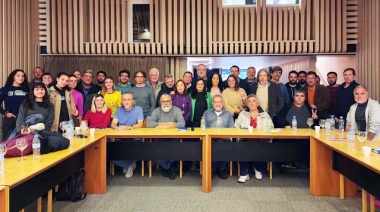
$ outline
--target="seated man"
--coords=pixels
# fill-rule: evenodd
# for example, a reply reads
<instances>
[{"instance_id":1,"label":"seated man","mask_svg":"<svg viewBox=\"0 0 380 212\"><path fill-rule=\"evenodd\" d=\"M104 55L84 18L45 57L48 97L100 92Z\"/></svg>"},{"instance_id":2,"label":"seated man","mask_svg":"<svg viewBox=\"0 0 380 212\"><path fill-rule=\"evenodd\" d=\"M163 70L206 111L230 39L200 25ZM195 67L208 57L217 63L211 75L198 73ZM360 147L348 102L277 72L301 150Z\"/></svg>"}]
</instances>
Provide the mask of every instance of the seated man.
<instances>
[{"instance_id":1,"label":"seated man","mask_svg":"<svg viewBox=\"0 0 380 212\"><path fill-rule=\"evenodd\" d=\"M347 119L346 130L347 132L352 127L355 132L362 131L367 131L367 140L372 140L377 131L380 129L380 106L378 102L369 98L368 91L366 87L362 85L357 85L354 90L354 98L356 103L351 106L349 111L347 115Z\"/></svg>"},{"instance_id":2,"label":"seated man","mask_svg":"<svg viewBox=\"0 0 380 212\"><path fill-rule=\"evenodd\" d=\"M223 128L233 128L234 126L234 120L232 114L228 111L224 109L223 108L224 105L222 96L218 94L214 95L212 102L213 108L214 109L209 109L205 111L203 115L206 122L206 127L209 128L214 128L218 127ZM212 164L212 168L213 174L215 171L217 175L222 179L227 179L228 175L224 170L226 166L227 162L225 161L213 161ZM230 139L215 139L212 141L219 141L228 140ZM219 119L220 117L221 123L217 123L217 122L218 117Z\"/></svg>"},{"instance_id":3,"label":"seated man","mask_svg":"<svg viewBox=\"0 0 380 212\"><path fill-rule=\"evenodd\" d=\"M293 99L294 101L286 106L282 114L285 116L282 118L285 123L285 128L290 129L293 116L296 116L297 122L297 128L310 128L307 124L307 119L311 117L314 121L318 119L317 111L311 108L309 105L305 104L306 100L306 96L304 90L299 90L295 92ZM305 168L309 167L310 155L309 146L310 144L309 139L299 139L295 140L291 140L291 142L296 142L300 145L299 152L299 156L296 162L296 166L306 167Z\"/></svg>"},{"instance_id":4,"label":"seated man","mask_svg":"<svg viewBox=\"0 0 380 212\"><path fill-rule=\"evenodd\" d=\"M172 105L172 100L170 94L163 94L160 98L161 107L154 109L151 116L148 120L147 124L147 128L166 129L174 128L185 127L185 122L180 109ZM158 163L162 166L163 170L163 177L169 177L170 180L174 180L176 177L175 168L173 164L172 166L173 161L167 161L159 160ZM153 139L158 142L165 141L179 141L179 139Z\"/></svg>"},{"instance_id":5,"label":"seated man","mask_svg":"<svg viewBox=\"0 0 380 212\"><path fill-rule=\"evenodd\" d=\"M137 128L141 128L143 124L143 112L141 107L135 105L135 101L132 93L126 93L122 94L122 106L116 109L114 116L112 121L111 128L119 131L130 130ZM136 161L114 161L115 164L123 168L123 173L125 173L125 178L129 178L133 176L133 172L136 167ZM118 139L115 141L131 142L142 141L139 139Z\"/></svg>"}]
</instances>

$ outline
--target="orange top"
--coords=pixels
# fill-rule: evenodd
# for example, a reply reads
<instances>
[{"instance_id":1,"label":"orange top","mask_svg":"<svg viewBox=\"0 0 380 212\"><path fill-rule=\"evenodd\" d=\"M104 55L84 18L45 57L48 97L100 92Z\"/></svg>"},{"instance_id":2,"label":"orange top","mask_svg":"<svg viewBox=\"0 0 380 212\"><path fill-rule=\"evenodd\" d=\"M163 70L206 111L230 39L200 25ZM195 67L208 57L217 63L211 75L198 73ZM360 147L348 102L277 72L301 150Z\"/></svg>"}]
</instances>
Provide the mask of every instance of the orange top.
<instances>
[{"instance_id":1,"label":"orange top","mask_svg":"<svg viewBox=\"0 0 380 212\"><path fill-rule=\"evenodd\" d=\"M308 101L309 105L315 105L314 102L315 92L315 88L317 87L310 88L309 86L308 88Z\"/></svg>"}]
</instances>

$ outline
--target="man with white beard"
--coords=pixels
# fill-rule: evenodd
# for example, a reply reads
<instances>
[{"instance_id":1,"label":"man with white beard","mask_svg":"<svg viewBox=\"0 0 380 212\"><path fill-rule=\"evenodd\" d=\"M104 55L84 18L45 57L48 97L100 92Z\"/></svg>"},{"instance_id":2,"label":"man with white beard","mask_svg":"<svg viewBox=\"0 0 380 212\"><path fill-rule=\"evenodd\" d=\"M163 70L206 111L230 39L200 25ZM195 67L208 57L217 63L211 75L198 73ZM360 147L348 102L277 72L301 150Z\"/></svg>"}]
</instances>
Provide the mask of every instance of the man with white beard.
<instances>
[{"instance_id":1,"label":"man with white beard","mask_svg":"<svg viewBox=\"0 0 380 212\"><path fill-rule=\"evenodd\" d=\"M172 100L170 94L163 94L160 99L161 107L154 109L151 116L148 120L146 127L148 128L165 129L185 127L185 121L182 114L181 110L177 107L172 105ZM157 162L162 166L163 170L163 177L169 177L170 180L174 180L176 178L175 167L172 165L174 161L168 161L158 160ZM156 142L165 141L165 142L172 141L178 142L180 139L155 139L152 141Z\"/></svg>"}]
</instances>

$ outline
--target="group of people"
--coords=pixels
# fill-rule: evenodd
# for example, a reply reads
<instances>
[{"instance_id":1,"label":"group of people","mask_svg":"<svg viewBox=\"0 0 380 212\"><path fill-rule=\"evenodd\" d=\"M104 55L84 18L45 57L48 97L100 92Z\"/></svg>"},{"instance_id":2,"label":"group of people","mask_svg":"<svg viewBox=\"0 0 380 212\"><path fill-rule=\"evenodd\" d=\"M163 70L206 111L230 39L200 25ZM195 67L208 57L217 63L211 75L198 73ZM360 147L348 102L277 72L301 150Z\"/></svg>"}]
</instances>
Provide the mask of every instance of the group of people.
<instances>
[{"instance_id":1,"label":"group of people","mask_svg":"<svg viewBox=\"0 0 380 212\"><path fill-rule=\"evenodd\" d=\"M317 125L319 119L334 117L336 124L342 116L346 122L346 130L352 127L356 131L367 131L369 140L373 139L380 127L380 106L378 102L369 98L367 88L355 82L355 70L351 68L344 70L343 75L345 82L341 85L337 85L337 75L334 71L327 74L329 86L319 85L316 72L291 71L288 76L289 82L281 84L282 68L277 66L259 70L256 78L256 68L247 67L247 78L241 79L239 66L231 66L229 77L224 81L219 73L208 73L205 65L200 64L194 77L192 72L185 72L182 79L175 81L172 74L165 75L163 83L159 79L159 70L152 68L148 72L136 71L133 75L135 85L128 81L132 74L127 70L120 70L118 83L104 71L97 72L96 76L92 70L87 70L82 73L76 70L71 74L59 73L54 80L50 74L44 72L42 68L36 67L33 72L34 80L28 84L25 71L16 69L9 76L4 87L0 89L0 101L6 105L0 111L4 115L3 128L3 141L13 130L23 134L28 117L40 113L44 118L45 129L60 133L59 122L73 120L76 124L86 120L91 128L103 128L110 127L116 130L130 130L143 127L155 128L200 127L202 118L206 123L206 127L215 127L220 119L219 126L227 128L247 128L251 126L255 128L290 128L293 116L297 116L298 128L307 128L306 120L311 117ZM157 161L162 167L164 176L172 180L176 178L174 161ZM135 161L115 161L115 164L123 168L123 172L127 178L131 177L136 166ZM225 180L228 176L225 170L226 162L217 162L212 163L213 173ZM249 178L249 162L240 162L240 175L238 182L245 183ZM261 171L266 167L261 163L253 162L255 178L262 179ZM301 149L303 153L299 160L307 165L309 158L307 140ZM120 139L125 142L136 142L140 139ZM264 142L261 140L249 139L242 142ZM95 77L98 84L92 83Z\"/></svg>"}]
</instances>

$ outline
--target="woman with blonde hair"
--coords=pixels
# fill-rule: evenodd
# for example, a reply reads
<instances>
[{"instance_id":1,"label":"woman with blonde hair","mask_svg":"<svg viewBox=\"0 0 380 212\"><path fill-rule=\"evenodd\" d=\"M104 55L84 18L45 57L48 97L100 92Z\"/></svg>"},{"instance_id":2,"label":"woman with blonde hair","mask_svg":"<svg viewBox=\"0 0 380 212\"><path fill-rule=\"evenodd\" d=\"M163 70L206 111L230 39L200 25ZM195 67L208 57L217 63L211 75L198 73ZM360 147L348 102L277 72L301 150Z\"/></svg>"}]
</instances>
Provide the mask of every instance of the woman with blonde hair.
<instances>
[{"instance_id":1,"label":"woman with blonde hair","mask_svg":"<svg viewBox=\"0 0 380 212\"><path fill-rule=\"evenodd\" d=\"M102 94L106 103L107 109L108 107L111 111L111 117L113 117L115 112L117 108L121 106L121 92L116 90L113 78L109 76L105 78L105 80L99 93L100 94Z\"/></svg>"},{"instance_id":2,"label":"woman with blonde hair","mask_svg":"<svg viewBox=\"0 0 380 212\"><path fill-rule=\"evenodd\" d=\"M83 120L88 122L89 128L106 128L108 125L110 121L111 117L111 109L107 108L106 103L102 94L96 94L93 99L92 102L91 106L91 110L88 110L83 119Z\"/></svg>"}]
</instances>

